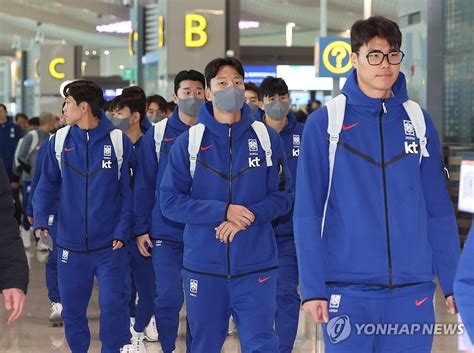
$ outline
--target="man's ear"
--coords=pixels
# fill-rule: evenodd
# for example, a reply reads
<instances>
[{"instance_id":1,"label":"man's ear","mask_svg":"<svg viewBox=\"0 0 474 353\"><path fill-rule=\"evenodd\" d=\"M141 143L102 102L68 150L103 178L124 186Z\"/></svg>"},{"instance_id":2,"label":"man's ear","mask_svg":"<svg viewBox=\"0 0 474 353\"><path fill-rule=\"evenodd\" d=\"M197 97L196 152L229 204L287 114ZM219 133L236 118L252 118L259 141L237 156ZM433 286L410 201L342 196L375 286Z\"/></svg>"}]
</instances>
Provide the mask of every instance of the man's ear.
<instances>
[{"instance_id":1,"label":"man's ear","mask_svg":"<svg viewBox=\"0 0 474 353\"><path fill-rule=\"evenodd\" d=\"M356 70L358 67L358 53L352 52L351 55L351 61L352 65Z\"/></svg>"},{"instance_id":2,"label":"man's ear","mask_svg":"<svg viewBox=\"0 0 474 353\"><path fill-rule=\"evenodd\" d=\"M140 123L140 114L139 112L135 112L133 113L132 114L132 120L133 124Z\"/></svg>"},{"instance_id":3,"label":"man's ear","mask_svg":"<svg viewBox=\"0 0 474 353\"><path fill-rule=\"evenodd\" d=\"M179 101L179 100L176 94L177 93L173 93L173 98L172 96L173 101L177 106Z\"/></svg>"},{"instance_id":4,"label":"man's ear","mask_svg":"<svg viewBox=\"0 0 474 353\"><path fill-rule=\"evenodd\" d=\"M205 97L207 101L212 101L214 98L213 94L209 88L206 88L205 91Z\"/></svg>"}]
</instances>

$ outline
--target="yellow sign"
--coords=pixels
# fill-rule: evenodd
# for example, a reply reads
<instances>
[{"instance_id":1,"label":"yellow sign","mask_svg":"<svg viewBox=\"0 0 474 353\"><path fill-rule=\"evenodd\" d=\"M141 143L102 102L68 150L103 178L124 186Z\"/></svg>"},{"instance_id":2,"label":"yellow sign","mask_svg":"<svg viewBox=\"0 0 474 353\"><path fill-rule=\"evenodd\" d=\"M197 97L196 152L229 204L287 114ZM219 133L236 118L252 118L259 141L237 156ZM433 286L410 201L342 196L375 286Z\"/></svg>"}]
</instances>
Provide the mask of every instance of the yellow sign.
<instances>
[{"instance_id":1,"label":"yellow sign","mask_svg":"<svg viewBox=\"0 0 474 353\"><path fill-rule=\"evenodd\" d=\"M49 65L49 72L52 77L57 79L61 79L65 78L65 74L57 71L57 65L63 64L65 63L65 59L61 57L56 58L52 59Z\"/></svg>"},{"instance_id":2,"label":"yellow sign","mask_svg":"<svg viewBox=\"0 0 474 353\"><path fill-rule=\"evenodd\" d=\"M207 43L208 36L205 30L207 26L207 21L205 17L201 15L197 14L186 14L185 21L185 46L189 48L193 48L202 47ZM193 39L193 35L198 36L198 39ZM197 24L195 27L195 22Z\"/></svg>"},{"instance_id":3,"label":"yellow sign","mask_svg":"<svg viewBox=\"0 0 474 353\"><path fill-rule=\"evenodd\" d=\"M346 57L351 55L351 47L349 43L342 41L335 41L328 44L325 48L322 54L322 61L325 68L330 72L334 74L342 74L346 73L351 70L352 66L350 58L344 66L343 62ZM330 57L333 59L331 63ZM335 64L333 63L335 58Z\"/></svg>"},{"instance_id":4,"label":"yellow sign","mask_svg":"<svg viewBox=\"0 0 474 353\"><path fill-rule=\"evenodd\" d=\"M164 18L163 16L159 16L158 31L158 39L159 43L158 44L159 48L162 48L164 45Z\"/></svg>"},{"instance_id":5,"label":"yellow sign","mask_svg":"<svg viewBox=\"0 0 474 353\"><path fill-rule=\"evenodd\" d=\"M129 31L129 54L130 56L134 56L135 52L134 46L134 42L137 42L138 40L138 32L137 32L132 29L130 33Z\"/></svg>"}]
</instances>

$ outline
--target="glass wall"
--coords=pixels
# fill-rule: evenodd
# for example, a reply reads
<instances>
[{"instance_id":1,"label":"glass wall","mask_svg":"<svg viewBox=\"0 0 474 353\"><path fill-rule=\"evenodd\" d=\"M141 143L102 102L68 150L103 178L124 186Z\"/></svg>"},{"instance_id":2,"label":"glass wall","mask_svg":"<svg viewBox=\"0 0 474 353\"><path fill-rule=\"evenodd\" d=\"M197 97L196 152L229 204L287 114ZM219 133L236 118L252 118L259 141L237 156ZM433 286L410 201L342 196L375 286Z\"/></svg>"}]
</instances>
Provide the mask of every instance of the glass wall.
<instances>
[{"instance_id":1,"label":"glass wall","mask_svg":"<svg viewBox=\"0 0 474 353\"><path fill-rule=\"evenodd\" d=\"M472 19L474 15L474 2L470 1L447 0L443 2L444 24L444 79L445 83L444 90L443 133L445 142L452 144L474 144L474 125L472 121L474 116L474 91L473 87L474 73L473 59L474 55L474 23Z\"/></svg>"}]
</instances>

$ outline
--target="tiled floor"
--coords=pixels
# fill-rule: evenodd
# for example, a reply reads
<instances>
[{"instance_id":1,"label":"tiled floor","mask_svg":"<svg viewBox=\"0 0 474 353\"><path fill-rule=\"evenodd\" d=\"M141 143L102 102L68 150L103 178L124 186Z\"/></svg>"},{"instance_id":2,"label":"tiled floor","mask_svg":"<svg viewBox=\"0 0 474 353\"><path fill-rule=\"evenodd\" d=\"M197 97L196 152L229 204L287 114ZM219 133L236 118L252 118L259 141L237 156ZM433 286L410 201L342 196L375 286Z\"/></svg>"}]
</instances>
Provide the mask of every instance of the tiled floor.
<instances>
[{"instance_id":1,"label":"tiled floor","mask_svg":"<svg viewBox=\"0 0 474 353\"><path fill-rule=\"evenodd\" d=\"M26 306L23 317L11 327L5 327L5 314L0 310L0 353L18 353L69 352L63 333L63 328L50 328L48 320L49 304L44 283L44 267L45 255L39 255L32 249L27 252L30 262L31 271L29 291ZM324 351L316 351L315 327L303 313L300 319L299 330L294 353L320 353ZM89 309L90 324L93 340L90 352L100 352L100 345L98 339L98 309L97 292L94 292ZM433 353L457 353L457 336L437 336L435 340ZM436 308L437 316L437 322L455 322L456 318L447 314L439 292ZM223 352L228 353L240 352L238 337L232 336L227 339ZM182 318L177 353L185 353L184 327ZM147 344L147 351L153 353L162 351L158 343Z\"/></svg>"}]
</instances>

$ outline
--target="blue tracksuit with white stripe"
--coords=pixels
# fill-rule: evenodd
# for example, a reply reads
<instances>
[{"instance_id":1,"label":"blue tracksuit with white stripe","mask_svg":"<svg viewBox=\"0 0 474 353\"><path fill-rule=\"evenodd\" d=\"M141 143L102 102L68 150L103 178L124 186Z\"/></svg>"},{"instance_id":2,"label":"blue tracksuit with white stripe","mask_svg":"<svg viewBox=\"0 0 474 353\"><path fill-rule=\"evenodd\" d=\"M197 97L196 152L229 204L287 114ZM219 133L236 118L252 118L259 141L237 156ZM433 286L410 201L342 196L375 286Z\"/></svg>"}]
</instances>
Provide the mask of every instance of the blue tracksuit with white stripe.
<instances>
[{"instance_id":1,"label":"blue tracksuit with white stripe","mask_svg":"<svg viewBox=\"0 0 474 353\"><path fill-rule=\"evenodd\" d=\"M134 310L131 316L135 317L135 323L134 328L136 332L143 332L145 328L148 324L154 312L154 302L155 290L153 266L151 259L143 257L139 252L135 239L131 239L129 246L130 264L130 288L130 310ZM137 170L140 163L148 163L143 159L139 160L141 152L143 136L135 142L134 147L137 158ZM138 302L135 307L136 294L138 293ZM136 173L135 175L135 183L136 181ZM129 327L127 323L127 329Z\"/></svg>"},{"instance_id":2,"label":"blue tracksuit with white stripe","mask_svg":"<svg viewBox=\"0 0 474 353\"><path fill-rule=\"evenodd\" d=\"M49 254L45 269L46 284L48 291L48 296L50 301L56 303L61 303L58 285L57 274L57 246L54 244L52 250ZM47 151L49 140L45 140L41 145L37 155L35 172L31 184L31 190L26 215L33 217L33 199L35 191L41 175L42 165ZM56 238L57 228L58 205L56 204L48 217L48 222L50 226L49 234L52 238L54 243Z\"/></svg>"},{"instance_id":3,"label":"blue tracksuit with white stripe","mask_svg":"<svg viewBox=\"0 0 474 353\"><path fill-rule=\"evenodd\" d=\"M465 243L462 255L459 263L454 288L456 303L466 329L471 341L474 341L474 263L474 238L472 234L474 233L474 227L471 227L468 237Z\"/></svg>"},{"instance_id":4,"label":"blue tracksuit with white stripe","mask_svg":"<svg viewBox=\"0 0 474 353\"><path fill-rule=\"evenodd\" d=\"M217 122L214 117L212 102L207 102L201 107L198 119L206 128L202 139L194 178L191 178L188 148L189 133L185 132L178 137L169 155L168 165L160 187L160 203L164 216L174 221L186 224L183 235L184 241L183 279L186 297L188 321L192 336L192 353L210 353L219 352L226 337L229 316L233 315L237 326L243 351L278 352L278 339L273 329L276 307L277 267L278 263L276 242L271 221L289 212L294 200L284 147L280 137L274 130L268 129L272 150L272 166L267 166L264 152L251 125L255 121L247 104L242 107L240 120L230 125ZM244 205L256 216L253 224L237 234L232 243L225 244L216 239L215 230L226 218L228 204Z\"/></svg>"},{"instance_id":5,"label":"blue tracksuit with white stripe","mask_svg":"<svg viewBox=\"0 0 474 353\"><path fill-rule=\"evenodd\" d=\"M139 161L136 178L136 185L134 195L134 232L137 236L149 233L153 243L152 256L156 290L155 301L155 318L162 348L165 353L175 350L175 344L178 332L179 320L179 313L184 301L181 276L183 257L183 235L184 225L170 220L163 216L160 206L160 192L159 187L168 163L168 156L171 148L179 135L188 130L189 126L183 123L178 116L178 107L176 107L172 115L168 120L161 146L159 163L157 159L155 141L154 137L155 129L150 129L145 135L138 155Z\"/></svg>"},{"instance_id":6,"label":"blue tracksuit with white stripe","mask_svg":"<svg viewBox=\"0 0 474 353\"><path fill-rule=\"evenodd\" d=\"M316 299L329 299L330 318L339 315L349 315L352 322L356 321L376 323L397 321L425 323L434 321L433 308L430 301L434 291L433 280L437 275L445 295L452 294L454 277L459 254L459 240L456 222L446 185L445 175L438 134L428 113L423 111L426 123L427 148L430 155L420 160L419 142L409 118L402 105L408 99L404 74L400 74L392 88L393 97L385 99L368 98L359 88L355 70L348 79L342 91L347 98L345 116L336 154L334 172L322 238L323 209L328 191L329 161L328 157L327 108L322 108L311 114L305 126L298 168L294 217L295 242L297 250L302 298L304 302ZM329 335L328 352L387 352L386 345L407 350L416 348L418 352L429 352L431 348L431 335L364 337L353 335L343 342L335 343L334 335ZM383 298L367 308L356 301L363 297Z\"/></svg>"},{"instance_id":7,"label":"blue tracksuit with white stripe","mask_svg":"<svg viewBox=\"0 0 474 353\"><path fill-rule=\"evenodd\" d=\"M279 349L280 353L290 353L293 349L294 342L297 334L300 306L300 297L297 290L298 284L298 273L296 253L293 232L293 208L289 213L274 220L273 225L277 243L278 251L278 267L277 302L277 309L275 321L275 330L279 338ZM285 152L288 158L288 166L292 176L293 184L293 188L295 188L297 165L304 125L296 120L294 113L290 111L287 116L288 123L279 133L283 141ZM255 116L257 120L264 121L265 111L258 109Z\"/></svg>"},{"instance_id":8,"label":"blue tracksuit with white stripe","mask_svg":"<svg viewBox=\"0 0 474 353\"><path fill-rule=\"evenodd\" d=\"M127 248L112 250L112 240L119 240L126 244L130 237L133 206L132 179L135 158L131 143L123 133L123 161L120 180L117 160L109 134L115 128L111 122L102 115L96 128L86 131L73 124L65 139L61 157L61 171L55 153L55 135L50 141L43 164L41 175L33 200L35 228L49 228L48 219L51 208L56 204L59 193L58 228L56 242L58 249L58 283L62 301L65 330L69 346L73 353L87 352L90 344L90 333L87 323L86 312L94 282L96 276L99 284L100 326L100 339L102 343L102 352L118 352L123 343L123 336L116 334L123 331L125 317L124 313L125 301L125 280L127 261Z\"/></svg>"}]
</instances>

